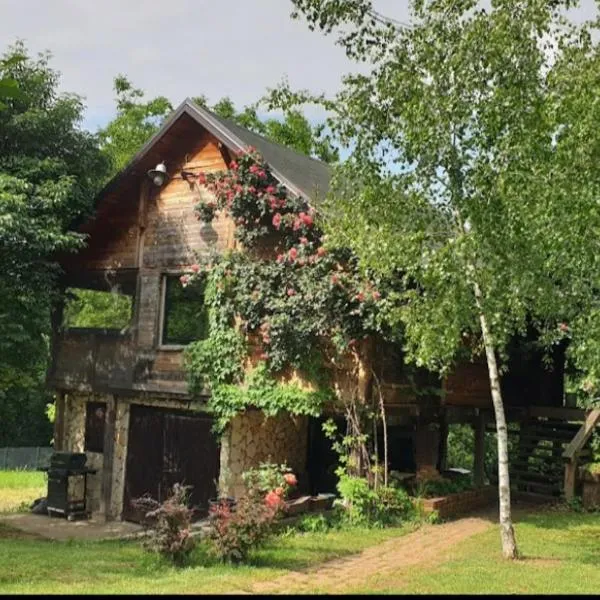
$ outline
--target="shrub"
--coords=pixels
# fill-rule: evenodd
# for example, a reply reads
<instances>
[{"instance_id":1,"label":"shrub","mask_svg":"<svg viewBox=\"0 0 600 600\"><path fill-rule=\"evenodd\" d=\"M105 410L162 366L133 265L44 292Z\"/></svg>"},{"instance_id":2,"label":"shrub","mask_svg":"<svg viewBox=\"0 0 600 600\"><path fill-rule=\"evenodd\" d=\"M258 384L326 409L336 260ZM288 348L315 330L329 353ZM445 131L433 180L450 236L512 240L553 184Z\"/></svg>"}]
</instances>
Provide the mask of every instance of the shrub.
<instances>
[{"instance_id":1,"label":"shrub","mask_svg":"<svg viewBox=\"0 0 600 600\"><path fill-rule=\"evenodd\" d=\"M415 515L414 505L406 491L400 488L382 486L376 489L370 487L367 479L342 474L338 483L338 490L341 496L341 505L344 509L342 513L346 521L353 525L382 526L393 524L411 518Z\"/></svg>"},{"instance_id":2,"label":"shrub","mask_svg":"<svg viewBox=\"0 0 600 600\"><path fill-rule=\"evenodd\" d=\"M171 494L162 504L146 495L133 501L134 507L145 511L146 523L150 529L148 538L142 543L146 549L157 553L166 558L176 565L182 566L195 546L195 542L191 535L191 518L194 511L188 507L188 493L189 487L176 483L173 487Z\"/></svg>"},{"instance_id":3,"label":"shrub","mask_svg":"<svg viewBox=\"0 0 600 600\"><path fill-rule=\"evenodd\" d=\"M328 517L320 513L312 514L303 515L298 521L295 526L296 530L303 532L316 533L323 533L328 531L336 526L335 519L336 518Z\"/></svg>"},{"instance_id":4,"label":"shrub","mask_svg":"<svg viewBox=\"0 0 600 600\"><path fill-rule=\"evenodd\" d=\"M210 508L211 524L208 536L210 552L222 561L237 563L247 560L249 552L263 544L274 532L275 521L282 514L285 505L284 499L290 488L296 484L296 478L286 465L276 465L269 463L263 463L258 468L247 471L243 477L246 488L245 494L239 500L234 508L225 500Z\"/></svg>"}]
</instances>

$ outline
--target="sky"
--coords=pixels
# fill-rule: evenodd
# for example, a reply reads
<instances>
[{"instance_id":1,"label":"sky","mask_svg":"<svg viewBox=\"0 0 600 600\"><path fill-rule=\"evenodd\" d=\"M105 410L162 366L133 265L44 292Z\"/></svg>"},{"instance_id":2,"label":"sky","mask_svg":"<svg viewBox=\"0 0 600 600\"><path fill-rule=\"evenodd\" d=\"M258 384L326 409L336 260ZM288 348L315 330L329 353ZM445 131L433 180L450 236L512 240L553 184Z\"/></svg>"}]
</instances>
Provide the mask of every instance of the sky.
<instances>
[{"instance_id":1,"label":"sky","mask_svg":"<svg viewBox=\"0 0 600 600\"><path fill-rule=\"evenodd\" d=\"M32 53L47 50L52 52L51 66L62 73L61 90L84 95L87 108L83 125L93 131L107 123L114 115L113 79L118 74L124 74L150 97L165 95L175 107L187 97L204 94L211 103L227 95L240 107L255 101L287 77L293 89L305 89L332 94L339 89L342 75L356 69L333 38L309 30L305 22L290 19L292 4L289 0L0 0L0 50L21 38ZM378 12L401 21L408 21L408 0L373 0L374 7ZM589 15L594 9L594 0L582 0L582 7L573 13L576 19Z\"/></svg>"}]
</instances>

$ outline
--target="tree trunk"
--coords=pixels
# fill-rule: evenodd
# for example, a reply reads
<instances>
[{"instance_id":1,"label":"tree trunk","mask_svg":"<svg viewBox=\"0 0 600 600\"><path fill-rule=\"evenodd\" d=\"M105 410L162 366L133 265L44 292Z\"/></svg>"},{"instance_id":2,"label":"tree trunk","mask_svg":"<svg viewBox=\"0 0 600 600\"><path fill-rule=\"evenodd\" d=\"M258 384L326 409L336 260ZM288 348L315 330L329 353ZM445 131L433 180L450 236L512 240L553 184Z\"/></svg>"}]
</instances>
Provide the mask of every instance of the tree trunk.
<instances>
[{"instance_id":1,"label":"tree trunk","mask_svg":"<svg viewBox=\"0 0 600 600\"><path fill-rule=\"evenodd\" d=\"M508 559L518 559L518 553L511 515L510 484L508 462L508 438L505 414L501 392L497 363L492 338L482 306L482 294L478 284L474 282L474 287L477 304L480 314L480 322L486 354L489 376L496 423L498 448L498 474L499 496L499 515L502 549L503 556Z\"/></svg>"}]
</instances>

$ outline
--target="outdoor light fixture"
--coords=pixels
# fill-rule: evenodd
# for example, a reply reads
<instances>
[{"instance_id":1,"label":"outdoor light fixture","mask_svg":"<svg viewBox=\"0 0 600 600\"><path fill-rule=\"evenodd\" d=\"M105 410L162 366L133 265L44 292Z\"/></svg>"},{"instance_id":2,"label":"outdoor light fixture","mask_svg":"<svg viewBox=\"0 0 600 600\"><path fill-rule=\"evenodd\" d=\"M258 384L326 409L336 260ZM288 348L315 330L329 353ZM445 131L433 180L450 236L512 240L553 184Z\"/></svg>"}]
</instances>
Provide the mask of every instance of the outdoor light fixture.
<instances>
[{"instance_id":1,"label":"outdoor light fixture","mask_svg":"<svg viewBox=\"0 0 600 600\"><path fill-rule=\"evenodd\" d=\"M157 164L155 168L150 170L147 172L148 176L158 188L159 187L162 186L168 176L166 167L163 161L162 163Z\"/></svg>"}]
</instances>

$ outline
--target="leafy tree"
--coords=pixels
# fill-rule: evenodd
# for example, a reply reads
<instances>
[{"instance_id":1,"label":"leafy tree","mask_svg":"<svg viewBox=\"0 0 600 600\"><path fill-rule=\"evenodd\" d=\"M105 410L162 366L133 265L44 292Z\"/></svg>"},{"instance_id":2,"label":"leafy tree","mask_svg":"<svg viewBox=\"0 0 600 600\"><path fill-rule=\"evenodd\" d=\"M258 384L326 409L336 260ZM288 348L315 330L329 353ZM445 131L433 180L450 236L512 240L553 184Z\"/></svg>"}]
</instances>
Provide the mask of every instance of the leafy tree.
<instances>
[{"instance_id":1,"label":"leafy tree","mask_svg":"<svg viewBox=\"0 0 600 600\"><path fill-rule=\"evenodd\" d=\"M120 171L150 137L156 132L174 108L163 95L150 100L144 100L144 93L141 89L135 88L125 76L119 75L114 80L117 108L117 115L108 125L99 132L103 150L111 159L114 173ZM312 126L299 110L286 110L282 119L270 118L262 119L258 116L256 106L246 106L239 112L230 98L225 97L210 107L206 96L198 96L192 99L198 104L252 131L307 155L317 157L327 162L338 161L338 150L332 145L323 123Z\"/></svg>"},{"instance_id":2,"label":"leafy tree","mask_svg":"<svg viewBox=\"0 0 600 600\"><path fill-rule=\"evenodd\" d=\"M59 74L48 66L50 54L41 54L36 60L30 57L24 45L20 42L8 49L0 61L0 80L14 82L9 85L10 90L18 89L19 93L4 94L0 114L0 331L0 403L3 423L18 422L25 410L32 421L39 417L45 421L43 379L47 360L51 304L56 297L57 264L51 258L57 252L75 249L83 243L82 238L68 229L74 219L88 211L99 182L106 174L107 160L99 153L96 137L79 128L83 110L82 100L73 94L58 95ZM2 443L12 443L10 431L4 430Z\"/></svg>"},{"instance_id":3,"label":"leafy tree","mask_svg":"<svg viewBox=\"0 0 600 600\"><path fill-rule=\"evenodd\" d=\"M116 94L117 115L106 127L99 132L103 151L112 161L113 172L119 172L141 148L146 141L156 132L164 120L173 109L167 98L160 96L148 101L142 101L144 94L142 90L133 87L130 81L123 75L118 75L114 81L114 87Z\"/></svg>"},{"instance_id":4,"label":"leafy tree","mask_svg":"<svg viewBox=\"0 0 600 600\"><path fill-rule=\"evenodd\" d=\"M462 348L486 354L497 427L501 540L504 557L516 558L518 553L511 520L506 421L499 382L509 340L533 325L548 346L565 336L570 327L562 321L589 313L598 279L599 177L596 160L600 139L597 132L600 52L591 35L592 24L574 26L562 18L561 11L577 3L566 0L494 0L488 8L473 0L411 0L412 27L401 26L374 13L370 0L293 0L296 17L304 16L312 29L339 33L338 40L350 58L371 63L371 73L345 76L342 90L333 101L304 92L292 93L284 84L271 95L271 106L291 107L305 101L319 101L331 111L334 135L351 148L351 156L337 174L329 210L332 240L351 246L366 265L386 274L397 273L406 283L395 316L405 327L408 359L443 372Z\"/></svg>"}]
</instances>

